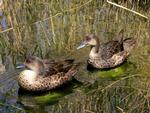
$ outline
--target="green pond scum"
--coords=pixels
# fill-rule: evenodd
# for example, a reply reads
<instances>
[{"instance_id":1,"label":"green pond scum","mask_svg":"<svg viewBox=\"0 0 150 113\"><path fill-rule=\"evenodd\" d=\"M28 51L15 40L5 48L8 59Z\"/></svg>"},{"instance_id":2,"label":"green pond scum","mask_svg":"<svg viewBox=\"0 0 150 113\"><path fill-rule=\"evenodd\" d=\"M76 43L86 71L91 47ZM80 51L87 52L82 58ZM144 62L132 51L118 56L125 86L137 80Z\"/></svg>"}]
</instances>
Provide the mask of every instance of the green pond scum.
<instances>
[{"instance_id":1,"label":"green pond scum","mask_svg":"<svg viewBox=\"0 0 150 113\"><path fill-rule=\"evenodd\" d=\"M115 77L126 76L127 73L131 73L134 69L135 71L135 67L134 64L126 62L122 65L120 65L120 66L113 69L111 69L104 71L99 71L97 72L100 77L105 77L103 78L108 77Z\"/></svg>"},{"instance_id":2,"label":"green pond scum","mask_svg":"<svg viewBox=\"0 0 150 113\"><path fill-rule=\"evenodd\" d=\"M10 0L0 0L0 113L150 113L150 17L150 1L146 0L36 0L32 1L26 0L18 0L14 1ZM17 77L22 70L14 68L15 66L23 62L27 56L33 56L37 56L43 59L73 59L77 62L82 62L80 70L74 80L56 89L41 93L31 93L20 90L17 80ZM136 45L127 59L124 63L114 68L105 70L94 70L92 71L87 69L87 65L88 55L90 51L90 47L87 47L80 50L76 50L81 41L89 34L95 34L99 39L101 44L113 40L117 39L116 34L123 28L125 38L132 37L136 39Z\"/></svg>"}]
</instances>

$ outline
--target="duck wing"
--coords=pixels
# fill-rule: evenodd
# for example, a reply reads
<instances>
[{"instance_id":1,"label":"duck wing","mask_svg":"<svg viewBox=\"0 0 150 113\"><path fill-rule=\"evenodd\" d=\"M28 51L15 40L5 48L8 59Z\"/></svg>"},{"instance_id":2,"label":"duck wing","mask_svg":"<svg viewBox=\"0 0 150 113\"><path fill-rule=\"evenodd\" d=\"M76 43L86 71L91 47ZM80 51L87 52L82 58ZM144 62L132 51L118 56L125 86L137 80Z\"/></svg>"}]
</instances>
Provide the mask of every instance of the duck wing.
<instances>
[{"instance_id":1,"label":"duck wing","mask_svg":"<svg viewBox=\"0 0 150 113\"><path fill-rule=\"evenodd\" d=\"M63 60L59 61L51 60L43 61L45 69L45 73L46 71L45 75L48 76L50 76L54 74L61 73L59 72L64 72L64 73L68 72L71 67L72 67L74 60L75 59L66 59L68 60Z\"/></svg>"},{"instance_id":2,"label":"duck wing","mask_svg":"<svg viewBox=\"0 0 150 113\"><path fill-rule=\"evenodd\" d=\"M111 41L106 43L105 43L100 46L99 53L102 59L105 60L109 59L110 58L115 54L123 50L123 43L121 43L118 41Z\"/></svg>"}]
</instances>

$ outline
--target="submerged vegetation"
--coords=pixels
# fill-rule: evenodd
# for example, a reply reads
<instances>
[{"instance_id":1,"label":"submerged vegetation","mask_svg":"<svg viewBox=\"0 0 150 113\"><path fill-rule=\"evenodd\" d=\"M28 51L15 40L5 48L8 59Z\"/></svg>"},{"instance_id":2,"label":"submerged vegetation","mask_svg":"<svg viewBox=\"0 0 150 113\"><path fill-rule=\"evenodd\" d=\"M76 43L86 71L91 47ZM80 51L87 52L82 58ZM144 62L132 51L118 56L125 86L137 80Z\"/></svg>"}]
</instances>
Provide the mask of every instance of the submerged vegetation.
<instances>
[{"instance_id":1,"label":"submerged vegetation","mask_svg":"<svg viewBox=\"0 0 150 113\"><path fill-rule=\"evenodd\" d=\"M41 113L49 113L53 112L60 113L114 113L150 113L150 77L149 73L150 65L150 4L149 0L110 0L113 2L146 16L147 19L134 13L115 6L109 3L105 0L35 0L31 1L27 0L18 0L14 1L10 0L1 0L0 5L1 26L0 33L0 56L2 57L3 63L6 63L5 59L9 56L15 66L17 62L22 62L27 55L35 55L44 58L67 58L69 57L74 58L80 61L86 62L87 56L89 52L88 48L77 51L76 48L79 43L84 37L86 35L93 33L97 35L103 43L116 38L116 34L123 28L125 32L125 37L135 37L137 40L137 45L126 63L117 69L105 71L89 72L85 69L86 63L82 67L78 77L79 81L83 82L83 85L74 89L71 93L64 96L55 103L48 103L47 101L49 97L56 97L49 94L49 95L30 98L28 103L28 97L24 97L25 103L18 99L18 88L14 74L11 73L2 75L0 81L0 112L19 112L23 113L25 112L34 113L32 112ZM33 102L35 99L39 99L38 104ZM56 93L59 98L61 97L61 93ZM47 104L43 104L44 100ZM55 95L55 92L51 93ZM62 88L62 93L64 89Z\"/></svg>"}]
</instances>

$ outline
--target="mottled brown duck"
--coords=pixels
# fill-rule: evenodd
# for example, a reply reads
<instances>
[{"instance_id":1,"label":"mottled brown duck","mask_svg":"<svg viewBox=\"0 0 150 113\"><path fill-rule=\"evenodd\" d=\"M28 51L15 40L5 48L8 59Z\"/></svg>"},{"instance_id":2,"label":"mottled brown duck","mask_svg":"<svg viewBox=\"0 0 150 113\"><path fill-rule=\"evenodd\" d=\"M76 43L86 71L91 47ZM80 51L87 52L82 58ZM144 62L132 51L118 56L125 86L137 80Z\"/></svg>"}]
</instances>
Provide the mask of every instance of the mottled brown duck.
<instances>
[{"instance_id":1,"label":"mottled brown duck","mask_svg":"<svg viewBox=\"0 0 150 113\"><path fill-rule=\"evenodd\" d=\"M136 41L135 38L129 37L131 38L125 38L124 40L123 31L124 30L121 30L118 35L116 40L114 40L104 43L100 43L99 38L96 36L92 34L85 37L85 38L77 48L78 49L88 46L92 47L91 48L91 50L89 54L88 65L92 66L92 68L102 69L106 69L113 68L123 63L128 57L131 52L131 51L135 45Z\"/></svg>"},{"instance_id":2,"label":"mottled brown duck","mask_svg":"<svg viewBox=\"0 0 150 113\"><path fill-rule=\"evenodd\" d=\"M75 76L79 69L80 65L80 63L74 63L74 61L73 59L57 61L53 60L43 60L37 57L33 56L32 57L28 57L25 61L24 64L28 69L21 72L18 78L18 83L21 88L25 90L32 91L45 91L50 90L56 88L65 83L72 80L73 77Z\"/></svg>"}]
</instances>

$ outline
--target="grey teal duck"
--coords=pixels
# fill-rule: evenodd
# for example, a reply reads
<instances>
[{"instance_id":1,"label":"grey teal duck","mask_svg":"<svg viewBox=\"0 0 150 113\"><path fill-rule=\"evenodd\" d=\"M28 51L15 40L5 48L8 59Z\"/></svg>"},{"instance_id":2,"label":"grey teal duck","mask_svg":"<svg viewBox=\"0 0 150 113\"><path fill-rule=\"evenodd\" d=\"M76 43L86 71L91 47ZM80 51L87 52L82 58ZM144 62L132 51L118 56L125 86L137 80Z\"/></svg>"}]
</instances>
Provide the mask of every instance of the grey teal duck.
<instances>
[{"instance_id":1,"label":"grey teal duck","mask_svg":"<svg viewBox=\"0 0 150 113\"><path fill-rule=\"evenodd\" d=\"M74 76L75 76L79 69L80 65L80 63L74 63L74 61L73 59L57 61L55 60L51 60L41 59L37 57L33 56L32 56L30 57L29 57L25 60L24 65L25 65L27 69L21 72L18 78L18 83L21 88L30 91L45 91L53 89L60 86L61 85L69 81L71 81Z\"/></svg>"},{"instance_id":2,"label":"grey teal duck","mask_svg":"<svg viewBox=\"0 0 150 113\"><path fill-rule=\"evenodd\" d=\"M118 35L117 38L119 40L114 40L104 43L100 43L99 38L96 36L92 34L85 37L85 38L77 48L78 49L88 46L92 47L91 48L91 50L89 54L88 64L95 68L100 69L106 69L113 68L123 63L128 57L131 52L131 51L135 45L136 41L135 38L129 37L124 39L123 32L125 31L121 30Z\"/></svg>"}]
</instances>

